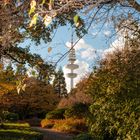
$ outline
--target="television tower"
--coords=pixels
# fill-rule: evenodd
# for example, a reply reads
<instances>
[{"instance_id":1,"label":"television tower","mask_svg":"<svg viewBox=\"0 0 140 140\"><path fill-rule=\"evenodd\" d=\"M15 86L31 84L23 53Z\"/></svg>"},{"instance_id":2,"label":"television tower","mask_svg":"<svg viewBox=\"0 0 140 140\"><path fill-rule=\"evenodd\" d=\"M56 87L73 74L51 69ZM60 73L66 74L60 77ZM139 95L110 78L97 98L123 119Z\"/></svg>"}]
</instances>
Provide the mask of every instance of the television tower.
<instances>
[{"instance_id":1,"label":"television tower","mask_svg":"<svg viewBox=\"0 0 140 140\"><path fill-rule=\"evenodd\" d=\"M72 90L74 86L74 78L78 77L77 76L77 75L75 72L74 74L74 70L79 68L80 67L76 64L73 63L76 61L75 49L73 47L70 51L69 56L68 62L69 60L69 62L66 66L66 68L70 69L70 73L67 74L67 75L70 79L70 85Z\"/></svg>"}]
</instances>

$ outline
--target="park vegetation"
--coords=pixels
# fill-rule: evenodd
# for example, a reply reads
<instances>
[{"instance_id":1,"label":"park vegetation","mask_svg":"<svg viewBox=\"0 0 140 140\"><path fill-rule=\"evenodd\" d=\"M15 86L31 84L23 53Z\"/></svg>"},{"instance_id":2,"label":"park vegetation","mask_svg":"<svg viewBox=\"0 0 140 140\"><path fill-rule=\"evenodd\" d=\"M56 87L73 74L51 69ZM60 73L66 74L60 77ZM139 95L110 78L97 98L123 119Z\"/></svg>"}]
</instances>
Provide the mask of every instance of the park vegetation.
<instances>
[{"instance_id":1,"label":"park vegetation","mask_svg":"<svg viewBox=\"0 0 140 140\"><path fill-rule=\"evenodd\" d=\"M140 9L140 3L136 0L64 0L57 1L53 0L33 0L29 1L25 0L1 0L0 3L0 139L13 140L24 140L33 139L42 140L42 134L32 130L28 124L23 124L20 122L32 120L32 125L35 125L35 121L44 128L55 129L55 130L79 135L74 138L76 140L131 140L139 140L140 136L140 61L140 21L139 17ZM53 41L54 33L59 27L69 25L74 29L74 35L78 36L78 40L72 47L74 48L80 39L86 35L93 24L98 24L101 30L104 25L109 25L109 28L112 29L113 33L118 35L125 40L124 46L119 48L114 51L103 56L100 61L98 61L90 74L79 82L69 95L67 93L65 80L62 69L56 70L57 63L67 55L69 51L64 54L54 65L44 61L38 54L32 54L30 51L30 46L21 47L19 43L23 43L28 39L38 45L43 41L46 43ZM53 49L49 46L48 53Z\"/></svg>"},{"instance_id":2,"label":"park vegetation","mask_svg":"<svg viewBox=\"0 0 140 140\"><path fill-rule=\"evenodd\" d=\"M42 127L51 128L61 131L72 133L80 134L74 139L84 139L88 137L91 139L99 140L118 139L118 140L125 139L139 139L140 135L139 136L140 122L139 118L140 108L140 101L139 103L140 95L140 53L139 44L135 39L135 42L131 41L126 41L125 46L122 48L116 49L114 52L106 54L102 60L97 64L97 67L94 67L93 71L88 78L82 80L73 91L69 97L62 99L58 105L58 109L48 113L45 118L41 123ZM81 127L77 126L77 120Z\"/></svg>"}]
</instances>

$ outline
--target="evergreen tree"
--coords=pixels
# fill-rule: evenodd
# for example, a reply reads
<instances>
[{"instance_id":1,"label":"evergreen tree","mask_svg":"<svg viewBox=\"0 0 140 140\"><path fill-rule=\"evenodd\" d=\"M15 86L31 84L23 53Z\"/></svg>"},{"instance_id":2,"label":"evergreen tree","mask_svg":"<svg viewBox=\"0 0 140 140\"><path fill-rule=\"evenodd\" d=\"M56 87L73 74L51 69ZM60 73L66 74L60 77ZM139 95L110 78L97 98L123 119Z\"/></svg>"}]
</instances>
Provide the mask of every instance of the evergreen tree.
<instances>
[{"instance_id":1,"label":"evergreen tree","mask_svg":"<svg viewBox=\"0 0 140 140\"><path fill-rule=\"evenodd\" d=\"M27 70L25 66L26 65L20 64L15 65L17 66L16 71L16 75L26 75Z\"/></svg>"},{"instance_id":2,"label":"evergreen tree","mask_svg":"<svg viewBox=\"0 0 140 140\"><path fill-rule=\"evenodd\" d=\"M53 88L54 86L55 91L59 96L60 97L67 97L68 94L67 93L66 84L64 74L62 70L62 69L61 67L55 75L55 78L53 84Z\"/></svg>"},{"instance_id":3,"label":"evergreen tree","mask_svg":"<svg viewBox=\"0 0 140 140\"><path fill-rule=\"evenodd\" d=\"M1 68L0 73L0 82L7 82L5 83L9 82L7 83L14 82L15 76L14 75L14 71L11 63L9 63L5 68L2 63L1 66L0 70Z\"/></svg>"}]
</instances>

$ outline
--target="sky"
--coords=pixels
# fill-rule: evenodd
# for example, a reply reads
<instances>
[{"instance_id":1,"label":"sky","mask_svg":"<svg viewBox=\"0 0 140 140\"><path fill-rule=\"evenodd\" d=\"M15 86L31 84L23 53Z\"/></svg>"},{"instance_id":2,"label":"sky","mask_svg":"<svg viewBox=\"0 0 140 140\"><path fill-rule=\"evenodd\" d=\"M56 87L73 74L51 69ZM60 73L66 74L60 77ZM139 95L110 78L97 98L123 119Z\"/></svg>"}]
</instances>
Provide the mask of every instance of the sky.
<instances>
[{"instance_id":1,"label":"sky","mask_svg":"<svg viewBox=\"0 0 140 140\"><path fill-rule=\"evenodd\" d=\"M74 85L75 85L83 78L92 71L93 68L96 64L99 59L103 58L106 54L111 52L115 50L115 49L119 47L121 48L123 46L124 42L124 38L122 37L122 33L113 35L116 31L114 27L110 21L109 20L105 22L103 21L98 22L98 23L94 22L91 26L89 30L87 35L86 35L80 40L79 41L75 47L74 46L76 53L76 58L77 58L75 63L79 65L78 69L74 71L78 75L75 79L74 81ZM40 45L36 46L34 43L29 40L27 40L21 44L19 45L24 47L25 46L31 44L31 52L34 53L40 54L44 61L49 62L54 64L58 61L60 57L68 51L70 46L71 46L72 34L73 30L69 25L65 25L67 26L59 27L57 30L52 42L47 44L42 41ZM68 55L57 64L57 70L58 68L62 67L65 77L68 91L70 88L70 79L66 76L69 71L66 67L68 63ZM116 9L116 17L120 16L120 13L125 13L131 12L129 8L126 7L124 11L124 9ZM74 35L73 40L75 42L79 39L75 36ZM50 46L53 49L49 52L47 51ZM114 13L114 9L110 14ZM140 3L140 0L137 0L138 3ZM102 14L105 11L101 11ZM86 17L85 15L81 18ZM104 26L102 27L103 22ZM82 16L81 14L80 17ZM139 15L134 15L137 16Z\"/></svg>"},{"instance_id":2,"label":"sky","mask_svg":"<svg viewBox=\"0 0 140 140\"><path fill-rule=\"evenodd\" d=\"M92 71L93 66L97 64L96 63L98 59L103 57L103 54L107 53L112 51L114 49L110 46L112 45L119 44L119 42L117 38L116 40L116 36L112 36L113 32L111 32L109 24L105 24L101 31L99 33L99 26L101 25L92 25L90 29L88 34L86 35L81 39L79 41L75 47L76 57L77 58L75 63L79 65L79 68L74 71L77 75L77 76L74 80L74 85L75 85L83 78ZM40 45L36 46L34 43L29 40L27 40L22 44L20 44L24 46L26 45L31 44L31 52L34 53L40 54L43 59L47 62L55 63L64 53L68 51L71 45L72 28L68 26L63 26L65 27L60 27L57 31L54 38L52 42L48 44L46 44L42 41ZM57 68L58 70L61 66L62 67L66 81L68 92L70 89L70 79L66 76L70 71L65 67L68 63L68 54L64 59L57 64ZM75 35L73 38L74 43L78 38ZM49 52L47 51L50 46L53 49Z\"/></svg>"}]
</instances>

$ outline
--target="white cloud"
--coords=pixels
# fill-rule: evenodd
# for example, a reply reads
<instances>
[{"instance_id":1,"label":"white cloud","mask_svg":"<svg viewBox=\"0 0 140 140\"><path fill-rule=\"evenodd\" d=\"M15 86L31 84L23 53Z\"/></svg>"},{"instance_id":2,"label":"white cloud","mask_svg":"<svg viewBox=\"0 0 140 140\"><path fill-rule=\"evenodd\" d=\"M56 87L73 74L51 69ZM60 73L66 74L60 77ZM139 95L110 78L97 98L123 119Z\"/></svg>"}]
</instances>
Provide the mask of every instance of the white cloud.
<instances>
[{"instance_id":1,"label":"white cloud","mask_svg":"<svg viewBox=\"0 0 140 140\"><path fill-rule=\"evenodd\" d=\"M83 49L87 49L87 48L91 47L91 46L87 44L84 40L85 39L80 39L79 41L74 47L76 51ZM70 42L66 42L66 46L69 48L71 48L71 43Z\"/></svg>"},{"instance_id":2,"label":"white cloud","mask_svg":"<svg viewBox=\"0 0 140 140\"><path fill-rule=\"evenodd\" d=\"M78 66L80 67L73 72L77 73L77 76L74 80L74 86L89 72L89 64L84 61L80 61L78 60L74 63L76 64L80 65ZM63 68L64 74L66 81L67 86L67 90L70 91L70 80L67 76L67 72L68 73L71 71L65 67L67 66L64 66Z\"/></svg>"},{"instance_id":3,"label":"white cloud","mask_svg":"<svg viewBox=\"0 0 140 140\"><path fill-rule=\"evenodd\" d=\"M107 30L108 31L104 31L104 35L108 37L111 33L111 32Z\"/></svg>"},{"instance_id":4,"label":"white cloud","mask_svg":"<svg viewBox=\"0 0 140 140\"><path fill-rule=\"evenodd\" d=\"M85 50L81 52L81 57L84 59L90 60L94 60L96 57L96 50L93 48L90 47Z\"/></svg>"},{"instance_id":5,"label":"white cloud","mask_svg":"<svg viewBox=\"0 0 140 140\"><path fill-rule=\"evenodd\" d=\"M91 46L84 41L84 39L82 39L75 45L74 49L75 48L77 56L78 54L78 58L81 57L79 58L86 59L87 61L91 60L94 60L96 57L96 53L95 55L96 51L92 46ZM68 43L67 41L66 46L70 48L71 47L71 43L69 41Z\"/></svg>"},{"instance_id":6,"label":"white cloud","mask_svg":"<svg viewBox=\"0 0 140 140\"><path fill-rule=\"evenodd\" d=\"M108 49L105 49L102 55L103 58L108 54L112 53L119 49L120 50L124 47L125 43L125 39L122 37L120 37L114 41L110 46Z\"/></svg>"},{"instance_id":7,"label":"white cloud","mask_svg":"<svg viewBox=\"0 0 140 140\"><path fill-rule=\"evenodd\" d=\"M94 37L95 36L100 32L93 32L91 33Z\"/></svg>"}]
</instances>

